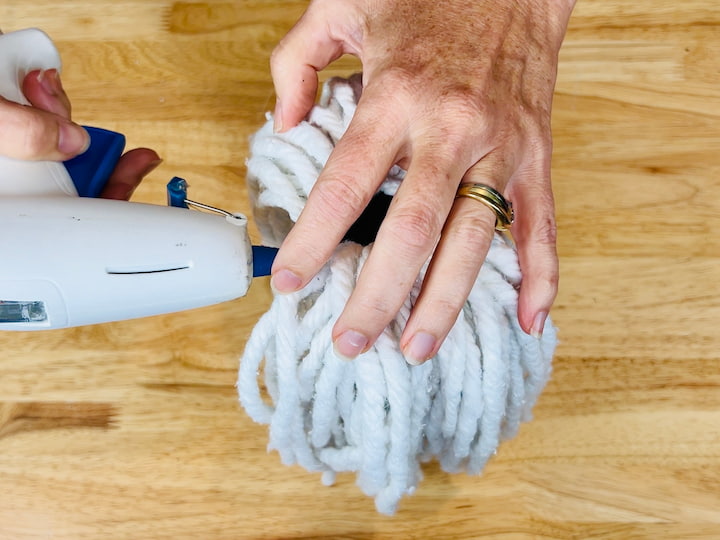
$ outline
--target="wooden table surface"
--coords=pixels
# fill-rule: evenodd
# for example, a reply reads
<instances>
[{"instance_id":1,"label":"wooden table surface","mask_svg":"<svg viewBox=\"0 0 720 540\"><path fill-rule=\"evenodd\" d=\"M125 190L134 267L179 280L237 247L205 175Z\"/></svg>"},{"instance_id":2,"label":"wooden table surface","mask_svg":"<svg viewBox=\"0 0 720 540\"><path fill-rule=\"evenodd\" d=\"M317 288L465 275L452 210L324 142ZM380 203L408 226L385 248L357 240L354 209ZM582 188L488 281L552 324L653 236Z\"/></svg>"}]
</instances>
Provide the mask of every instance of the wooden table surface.
<instances>
[{"instance_id":1,"label":"wooden table surface","mask_svg":"<svg viewBox=\"0 0 720 540\"><path fill-rule=\"evenodd\" d=\"M322 487L318 475L282 466L276 453L266 453L266 428L253 424L239 407L234 386L239 356L253 324L270 303L267 281L255 283L247 299L174 315L46 333L0 335L0 539L90 539L531 538L720 539L720 11L716 0L579 0L562 54L554 111L555 150L553 172L557 204L562 280L554 315L561 337L552 380L536 408L534 421L523 426L517 438L504 444L481 477L447 475L431 464L417 494L404 500L396 517L380 516L348 474L333 488ZM244 181L248 136L260 126L274 99L268 64L269 52L302 12L307 2L282 0L178 2L159 0L4 0L0 6L0 26L5 31L38 25L54 37L65 61L64 80L78 121L125 132L129 146L153 146L166 160L137 191L136 200L163 204L165 182L175 174L190 179L193 198L248 213ZM327 73L349 74L358 64L345 59Z\"/></svg>"}]
</instances>

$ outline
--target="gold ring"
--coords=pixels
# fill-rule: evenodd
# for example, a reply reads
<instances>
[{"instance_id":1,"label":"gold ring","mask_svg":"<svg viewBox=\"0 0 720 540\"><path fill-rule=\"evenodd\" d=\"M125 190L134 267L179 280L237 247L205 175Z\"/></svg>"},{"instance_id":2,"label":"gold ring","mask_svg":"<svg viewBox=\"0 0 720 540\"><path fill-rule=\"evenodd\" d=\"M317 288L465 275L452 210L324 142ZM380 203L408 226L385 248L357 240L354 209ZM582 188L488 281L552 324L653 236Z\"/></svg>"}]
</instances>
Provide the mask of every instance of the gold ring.
<instances>
[{"instance_id":1,"label":"gold ring","mask_svg":"<svg viewBox=\"0 0 720 540\"><path fill-rule=\"evenodd\" d=\"M514 213L512 203L506 200L503 195L493 188L484 184L476 183L472 184L461 184L456 194L456 198L463 197L467 197L482 203L493 211L496 215L495 230L500 231L507 231L514 221Z\"/></svg>"}]
</instances>

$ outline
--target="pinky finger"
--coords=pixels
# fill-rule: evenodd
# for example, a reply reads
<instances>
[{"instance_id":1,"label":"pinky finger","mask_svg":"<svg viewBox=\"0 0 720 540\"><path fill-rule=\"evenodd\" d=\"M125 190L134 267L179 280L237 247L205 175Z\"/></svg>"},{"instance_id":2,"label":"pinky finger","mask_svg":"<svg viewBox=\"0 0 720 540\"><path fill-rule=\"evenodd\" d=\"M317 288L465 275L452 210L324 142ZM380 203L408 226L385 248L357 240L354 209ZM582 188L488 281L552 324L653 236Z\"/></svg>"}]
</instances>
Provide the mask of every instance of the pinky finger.
<instances>
[{"instance_id":1,"label":"pinky finger","mask_svg":"<svg viewBox=\"0 0 720 540\"><path fill-rule=\"evenodd\" d=\"M548 174L546 182L530 183L521 182L513 189L513 196L517 217L512 231L517 245L519 261L523 276L518 303L518 316L520 324L525 332L539 338L542 334L548 314L558 292L559 274L559 264L556 246L557 236L554 202Z\"/></svg>"}]
</instances>

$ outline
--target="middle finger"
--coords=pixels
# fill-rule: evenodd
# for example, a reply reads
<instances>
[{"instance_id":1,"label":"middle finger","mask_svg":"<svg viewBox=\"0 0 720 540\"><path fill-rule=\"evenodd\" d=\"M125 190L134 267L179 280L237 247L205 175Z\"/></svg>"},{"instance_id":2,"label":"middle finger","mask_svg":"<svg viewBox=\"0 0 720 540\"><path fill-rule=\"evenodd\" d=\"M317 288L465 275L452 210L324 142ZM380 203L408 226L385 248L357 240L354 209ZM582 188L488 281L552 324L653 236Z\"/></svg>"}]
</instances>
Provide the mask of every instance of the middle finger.
<instances>
[{"instance_id":1,"label":"middle finger","mask_svg":"<svg viewBox=\"0 0 720 540\"><path fill-rule=\"evenodd\" d=\"M452 205L457 185L462 173L460 162L454 155L444 160L437 159L442 153L436 148L418 149L412 159L407 174L400 187L381 226L371 252L359 276L355 289L337 322L333 331L336 350L341 356L352 358L368 349L394 317L407 297L422 267L434 249L444 222Z\"/></svg>"}]
</instances>

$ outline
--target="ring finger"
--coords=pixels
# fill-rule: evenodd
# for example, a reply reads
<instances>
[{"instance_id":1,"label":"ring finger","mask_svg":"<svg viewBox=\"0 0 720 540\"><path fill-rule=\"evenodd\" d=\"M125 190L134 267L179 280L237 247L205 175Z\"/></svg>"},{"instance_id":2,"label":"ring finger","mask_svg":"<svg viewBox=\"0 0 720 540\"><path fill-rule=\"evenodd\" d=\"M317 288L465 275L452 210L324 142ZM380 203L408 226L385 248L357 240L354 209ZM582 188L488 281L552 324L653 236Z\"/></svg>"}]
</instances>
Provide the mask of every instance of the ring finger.
<instances>
[{"instance_id":1,"label":"ring finger","mask_svg":"<svg viewBox=\"0 0 720 540\"><path fill-rule=\"evenodd\" d=\"M409 364L418 365L434 356L455 322L473 286L490 246L495 231L496 215L489 207L468 197L459 197L455 200L424 280L421 292L414 306L400 342L401 349ZM477 183L492 187L501 193L513 171L512 161L508 160L496 150L483 158L465 174L462 184Z\"/></svg>"}]
</instances>

